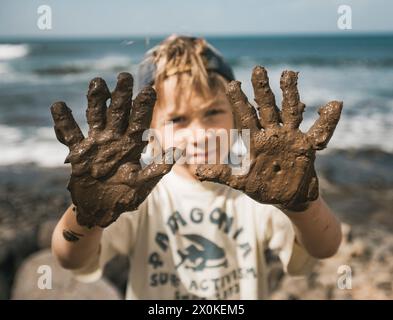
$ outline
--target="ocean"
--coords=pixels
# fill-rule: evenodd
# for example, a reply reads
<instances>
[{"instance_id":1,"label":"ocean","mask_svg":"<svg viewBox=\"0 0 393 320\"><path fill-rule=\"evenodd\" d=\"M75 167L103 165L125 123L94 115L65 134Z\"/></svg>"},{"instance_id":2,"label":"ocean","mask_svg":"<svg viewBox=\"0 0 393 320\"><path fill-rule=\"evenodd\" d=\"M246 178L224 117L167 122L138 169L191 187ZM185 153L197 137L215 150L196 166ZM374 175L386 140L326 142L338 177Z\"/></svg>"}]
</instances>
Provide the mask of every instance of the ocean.
<instances>
[{"instance_id":1,"label":"ocean","mask_svg":"<svg viewBox=\"0 0 393 320\"><path fill-rule=\"evenodd\" d=\"M277 102L281 103L281 92L279 88L279 80L282 70L289 69L299 72L299 87L301 99L307 105L301 130L307 130L318 116L317 111L320 106L331 100L344 100L344 108L340 122L326 152L345 149L364 150L378 150L393 154L393 35L358 36L289 36L215 37L207 38L224 56L233 67L235 75L252 101L251 72L255 64L267 67L272 88L277 97ZM59 100L64 100L85 132L85 123L86 93L90 79L99 75L106 80L110 88L114 87L117 72L126 71L136 74L137 66L145 51L162 40L158 38L131 38L124 39L44 40L16 41L0 41L0 165L32 163L45 167L62 166L68 150L56 140L49 108L52 103Z\"/></svg>"}]
</instances>

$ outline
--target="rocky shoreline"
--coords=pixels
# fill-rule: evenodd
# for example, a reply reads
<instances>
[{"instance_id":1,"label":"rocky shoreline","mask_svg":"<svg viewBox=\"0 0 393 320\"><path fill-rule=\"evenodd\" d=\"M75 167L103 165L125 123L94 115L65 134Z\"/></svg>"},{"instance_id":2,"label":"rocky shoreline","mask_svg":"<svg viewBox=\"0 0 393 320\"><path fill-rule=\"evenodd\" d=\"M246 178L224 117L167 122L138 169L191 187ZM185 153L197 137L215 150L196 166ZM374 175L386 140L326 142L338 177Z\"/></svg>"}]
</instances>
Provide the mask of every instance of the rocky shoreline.
<instances>
[{"instance_id":1,"label":"rocky shoreline","mask_svg":"<svg viewBox=\"0 0 393 320\"><path fill-rule=\"evenodd\" d=\"M365 150L361 151L340 151L321 154L316 162L321 184L322 195L342 221L345 237L339 251L335 257L319 262L313 273L306 278L293 278L283 275L280 264L274 258L270 263L271 272L270 285L273 299L393 299L393 155L376 150ZM21 299L34 298L82 298L98 299L108 294L112 298L122 298L124 293L128 264L125 258L118 257L106 267L104 280L95 284L95 290L88 290L81 285L70 280L59 289L40 296L35 295L26 283L29 277L38 276L32 270L37 261L56 264L48 250L54 224L70 203L70 197L66 188L69 172L69 168L42 168L32 165L0 166L0 299L17 298ZM352 279L350 288L340 288L340 266L350 266ZM57 273L67 272L56 267Z\"/></svg>"}]
</instances>

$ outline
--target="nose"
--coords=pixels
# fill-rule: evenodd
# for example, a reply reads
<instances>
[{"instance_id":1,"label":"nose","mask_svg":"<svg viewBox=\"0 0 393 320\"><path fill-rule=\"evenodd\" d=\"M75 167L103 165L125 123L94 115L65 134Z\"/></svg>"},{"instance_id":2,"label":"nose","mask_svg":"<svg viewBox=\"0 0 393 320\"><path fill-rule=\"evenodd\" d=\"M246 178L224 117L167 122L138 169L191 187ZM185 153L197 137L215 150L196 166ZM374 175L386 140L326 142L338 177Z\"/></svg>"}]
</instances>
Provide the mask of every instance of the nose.
<instances>
[{"instance_id":1,"label":"nose","mask_svg":"<svg viewBox=\"0 0 393 320\"><path fill-rule=\"evenodd\" d=\"M194 147L196 147L202 145L207 145L207 144L209 140L209 131L207 127L202 123L198 120L194 120L190 124L188 128L190 131L190 139L189 143Z\"/></svg>"}]
</instances>

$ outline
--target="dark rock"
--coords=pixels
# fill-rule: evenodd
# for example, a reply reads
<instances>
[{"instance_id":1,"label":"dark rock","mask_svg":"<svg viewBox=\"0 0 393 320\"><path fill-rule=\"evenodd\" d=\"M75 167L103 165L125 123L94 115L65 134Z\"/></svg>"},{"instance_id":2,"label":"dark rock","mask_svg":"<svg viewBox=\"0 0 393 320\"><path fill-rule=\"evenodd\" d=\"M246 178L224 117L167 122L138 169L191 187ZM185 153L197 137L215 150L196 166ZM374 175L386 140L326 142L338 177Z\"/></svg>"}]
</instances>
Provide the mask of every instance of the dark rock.
<instances>
[{"instance_id":1,"label":"dark rock","mask_svg":"<svg viewBox=\"0 0 393 320\"><path fill-rule=\"evenodd\" d=\"M321 173L332 183L341 186L349 187L353 186L357 187L361 186L376 189L380 189L393 188L393 154L379 150L369 149L355 150L339 150L317 156L316 166L317 170Z\"/></svg>"},{"instance_id":2,"label":"dark rock","mask_svg":"<svg viewBox=\"0 0 393 320\"><path fill-rule=\"evenodd\" d=\"M0 300L5 300L9 298L10 288L10 282L6 274L0 273Z\"/></svg>"},{"instance_id":3,"label":"dark rock","mask_svg":"<svg viewBox=\"0 0 393 320\"><path fill-rule=\"evenodd\" d=\"M105 267L104 272L104 276L114 284L124 296L125 296L128 279L130 266L128 257L118 255L111 260Z\"/></svg>"}]
</instances>

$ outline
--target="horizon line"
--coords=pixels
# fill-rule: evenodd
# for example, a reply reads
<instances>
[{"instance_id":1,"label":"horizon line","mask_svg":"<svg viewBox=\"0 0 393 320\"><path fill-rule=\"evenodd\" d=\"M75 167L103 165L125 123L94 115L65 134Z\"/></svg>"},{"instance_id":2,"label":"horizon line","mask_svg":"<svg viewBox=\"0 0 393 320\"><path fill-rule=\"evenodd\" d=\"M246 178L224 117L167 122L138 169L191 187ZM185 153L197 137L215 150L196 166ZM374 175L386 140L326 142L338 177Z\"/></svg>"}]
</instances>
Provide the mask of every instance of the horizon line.
<instances>
[{"instance_id":1,"label":"horizon line","mask_svg":"<svg viewBox=\"0 0 393 320\"><path fill-rule=\"evenodd\" d=\"M195 32L196 33L184 32L179 32L178 35L189 35L210 38L226 38L265 37L344 37L379 36L393 36L393 31L368 31L356 32L349 30L344 31L326 32L306 32L272 33L214 33L206 34ZM174 33L158 33L156 34L135 34L113 35L62 35L48 36L28 35L6 36L0 36L0 41L7 40L11 40L15 41L22 40L96 40L100 39L105 40L115 40L131 38L144 39L148 38L153 39L164 38Z\"/></svg>"}]
</instances>

